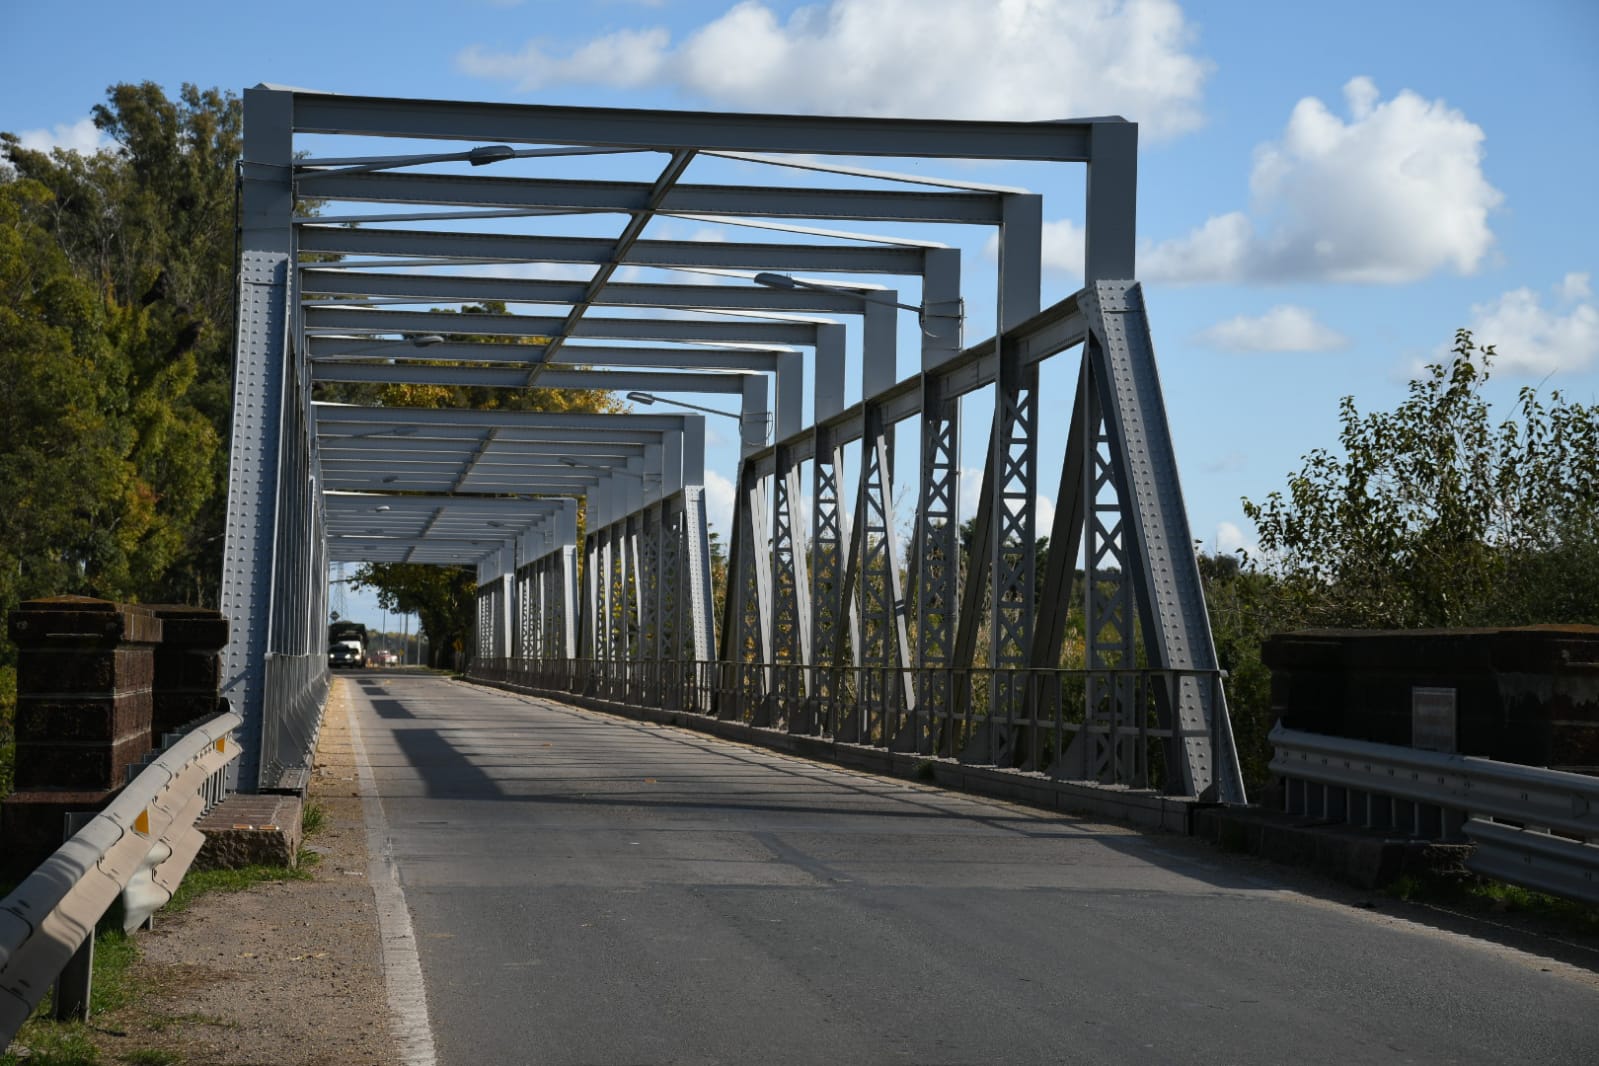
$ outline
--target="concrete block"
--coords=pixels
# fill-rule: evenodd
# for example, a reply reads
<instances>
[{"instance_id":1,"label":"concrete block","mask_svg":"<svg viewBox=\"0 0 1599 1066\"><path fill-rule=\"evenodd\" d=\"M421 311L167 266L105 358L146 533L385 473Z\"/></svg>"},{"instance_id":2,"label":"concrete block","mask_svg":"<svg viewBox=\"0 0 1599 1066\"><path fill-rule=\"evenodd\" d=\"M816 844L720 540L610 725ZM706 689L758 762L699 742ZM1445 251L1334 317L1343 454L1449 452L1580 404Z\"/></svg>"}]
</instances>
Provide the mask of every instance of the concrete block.
<instances>
[{"instance_id":1,"label":"concrete block","mask_svg":"<svg viewBox=\"0 0 1599 1066\"><path fill-rule=\"evenodd\" d=\"M301 824L302 802L298 795L252 794L235 794L221 803L196 823L206 840L194 862L194 869L235 869L253 865L295 867L302 838Z\"/></svg>"}]
</instances>

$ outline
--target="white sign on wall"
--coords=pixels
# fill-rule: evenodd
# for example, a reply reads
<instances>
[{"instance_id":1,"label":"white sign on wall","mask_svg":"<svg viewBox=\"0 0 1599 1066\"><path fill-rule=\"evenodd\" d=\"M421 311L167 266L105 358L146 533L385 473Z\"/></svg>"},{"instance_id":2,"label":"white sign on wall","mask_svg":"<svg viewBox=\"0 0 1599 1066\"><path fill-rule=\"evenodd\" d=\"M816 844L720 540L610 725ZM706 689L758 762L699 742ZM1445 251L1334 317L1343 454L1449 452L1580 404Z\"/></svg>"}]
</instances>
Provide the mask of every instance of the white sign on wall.
<instances>
[{"instance_id":1,"label":"white sign on wall","mask_svg":"<svg viewBox=\"0 0 1599 1066\"><path fill-rule=\"evenodd\" d=\"M1421 750L1448 753L1456 753L1456 689L1450 688L1412 687L1412 747Z\"/></svg>"}]
</instances>

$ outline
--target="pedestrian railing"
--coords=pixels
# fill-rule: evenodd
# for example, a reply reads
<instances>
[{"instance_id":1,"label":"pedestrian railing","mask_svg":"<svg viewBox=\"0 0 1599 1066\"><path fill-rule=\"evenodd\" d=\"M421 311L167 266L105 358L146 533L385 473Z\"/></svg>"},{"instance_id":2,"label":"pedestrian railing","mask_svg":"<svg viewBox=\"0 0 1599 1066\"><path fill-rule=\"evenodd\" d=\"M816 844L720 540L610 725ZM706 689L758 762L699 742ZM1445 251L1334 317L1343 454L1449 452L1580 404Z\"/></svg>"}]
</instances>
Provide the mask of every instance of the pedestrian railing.
<instances>
[{"instance_id":1,"label":"pedestrian railing","mask_svg":"<svg viewBox=\"0 0 1599 1066\"><path fill-rule=\"evenodd\" d=\"M123 901L123 927L132 932L171 897L205 840L194 823L226 795L230 765L241 753L231 734L242 719L230 711L213 716L172 744L126 785L108 807L92 817L0 903L0 1049L6 1045L53 985L57 1017L87 1017L95 927L119 898Z\"/></svg>"},{"instance_id":2,"label":"pedestrian railing","mask_svg":"<svg viewBox=\"0 0 1599 1066\"><path fill-rule=\"evenodd\" d=\"M1139 789L1168 790L1166 746L1184 739L1171 714L1183 685L1203 685L1211 689L1211 706L1221 707L1221 672L1124 668L1086 669L948 669L806 666L786 663L512 658L475 660L467 674L475 679L531 692L573 695L629 705L702 715L853 744L1049 774L1059 779L1108 783Z\"/></svg>"},{"instance_id":3,"label":"pedestrian railing","mask_svg":"<svg viewBox=\"0 0 1599 1066\"><path fill-rule=\"evenodd\" d=\"M1475 843L1467 868L1482 875L1588 903L1599 904L1599 777L1291 730L1278 726L1269 736L1275 752L1269 769L1284 778L1287 811L1294 814L1397 832L1414 838Z\"/></svg>"}]
</instances>

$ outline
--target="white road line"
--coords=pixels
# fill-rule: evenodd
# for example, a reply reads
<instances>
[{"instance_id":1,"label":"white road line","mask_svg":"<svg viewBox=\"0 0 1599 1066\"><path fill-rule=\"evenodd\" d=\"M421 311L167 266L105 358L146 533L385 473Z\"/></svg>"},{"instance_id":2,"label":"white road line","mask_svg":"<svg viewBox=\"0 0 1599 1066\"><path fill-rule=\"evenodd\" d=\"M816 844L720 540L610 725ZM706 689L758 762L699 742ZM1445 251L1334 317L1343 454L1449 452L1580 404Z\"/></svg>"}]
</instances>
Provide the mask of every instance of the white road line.
<instances>
[{"instance_id":1,"label":"white road line","mask_svg":"<svg viewBox=\"0 0 1599 1066\"><path fill-rule=\"evenodd\" d=\"M355 759L369 854L368 881L374 891L379 919L385 981L387 989L391 1029L400 1048L403 1066L436 1066L437 1061L427 1010L426 994L411 919L393 857L392 844L381 800L366 755L355 708L348 699L345 706Z\"/></svg>"}]
</instances>

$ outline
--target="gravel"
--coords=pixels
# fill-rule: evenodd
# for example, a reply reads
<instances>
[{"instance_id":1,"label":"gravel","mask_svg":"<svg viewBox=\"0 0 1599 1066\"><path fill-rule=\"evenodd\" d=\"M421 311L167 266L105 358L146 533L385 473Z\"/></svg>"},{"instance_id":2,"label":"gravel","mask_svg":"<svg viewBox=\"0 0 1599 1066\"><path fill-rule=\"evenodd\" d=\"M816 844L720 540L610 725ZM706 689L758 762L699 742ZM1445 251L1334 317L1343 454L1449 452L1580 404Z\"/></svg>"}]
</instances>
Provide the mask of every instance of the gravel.
<instances>
[{"instance_id":1,"label":"gravel","mask_svg":"<svg viewBox=\"0 0 1599 1066\"><path fill-rule=\"evenodd\" d=\"M155 930L137 935L141 957L127 978L139 991L124 1008L92 1020L93 1036L108 1062L125 1061L136 1052L165 1052L185 1066L299 1066L387 1064L399 1057L389 1029L376 909L372 890L366 883L367 847L342 683L335 683L319 743L309 798L325 810L324 826L306 844L319 855L310 880L265 882L240 892L205 894L179 915L157 914Z\"/></svg>"}]
</instances>

